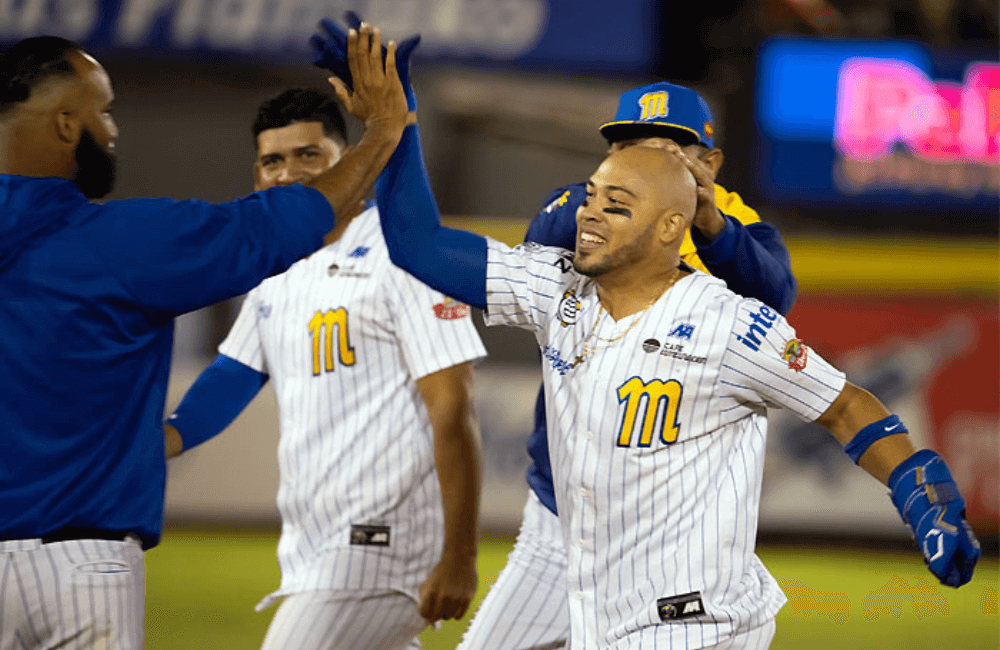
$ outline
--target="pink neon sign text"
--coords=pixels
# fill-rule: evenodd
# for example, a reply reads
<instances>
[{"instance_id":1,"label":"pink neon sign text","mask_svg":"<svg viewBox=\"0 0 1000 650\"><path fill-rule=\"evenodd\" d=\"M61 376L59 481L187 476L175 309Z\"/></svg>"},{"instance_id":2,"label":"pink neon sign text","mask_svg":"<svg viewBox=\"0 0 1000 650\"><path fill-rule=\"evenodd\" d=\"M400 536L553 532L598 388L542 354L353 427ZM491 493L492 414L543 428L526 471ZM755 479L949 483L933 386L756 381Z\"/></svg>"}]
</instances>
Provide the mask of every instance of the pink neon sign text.
<instances>
[{"instance_id":1,"label":"pink neon sign text","mask_svg":"<svg viewBox=\"0 0 1000 650\"><path fill-rule=\"evenodd\" d=\"M903 142L915 155L934 160L997 161L1000 156L1000 65L981 63L972 64L967 71L964 85L948 82L934 82L912 64L898 60L854 58L843 63L839 75L835 125L835 142L844 156L864 160L878 159L888 154L896 142Z\"/></svg>"}]
</instances>

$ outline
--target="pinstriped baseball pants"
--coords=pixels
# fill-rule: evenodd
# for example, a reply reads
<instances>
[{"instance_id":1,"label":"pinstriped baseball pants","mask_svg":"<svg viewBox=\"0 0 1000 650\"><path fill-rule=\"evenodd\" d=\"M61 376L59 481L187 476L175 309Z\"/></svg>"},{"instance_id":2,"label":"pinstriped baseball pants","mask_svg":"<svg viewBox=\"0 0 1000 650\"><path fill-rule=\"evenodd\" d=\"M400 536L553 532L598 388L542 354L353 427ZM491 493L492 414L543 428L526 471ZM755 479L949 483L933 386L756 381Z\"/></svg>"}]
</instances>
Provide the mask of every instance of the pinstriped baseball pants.
<instances>
[{"instance_id":1,"label":"pinstriped baseball pants","mask_svg":"<svg viewBox=\"0 0 1000 650\"><path fill-rule=\"evenodd\" d=\"M273 618L262 646L262 650L419 650L421 645L417 636L427 625L427 621L420 615L416 601L401 592L391 591L361 593L346 591L311 591L287 595Z\"/></svg>"},{"instance_id":2,"label":"pinstriped baseball pants","mask_svg":"<svg viewBox=\"0 0 1000 650\"><path fill-rule=\"evenodd\" d=\"M0 650L45 650L51 648L63 650L139 650L143 648L145 628L145 584L143 554L137 539L131 538L124 541L92 540L75 540L44 544L35 539L0 542Z\"/></svg>"}]
</instances>

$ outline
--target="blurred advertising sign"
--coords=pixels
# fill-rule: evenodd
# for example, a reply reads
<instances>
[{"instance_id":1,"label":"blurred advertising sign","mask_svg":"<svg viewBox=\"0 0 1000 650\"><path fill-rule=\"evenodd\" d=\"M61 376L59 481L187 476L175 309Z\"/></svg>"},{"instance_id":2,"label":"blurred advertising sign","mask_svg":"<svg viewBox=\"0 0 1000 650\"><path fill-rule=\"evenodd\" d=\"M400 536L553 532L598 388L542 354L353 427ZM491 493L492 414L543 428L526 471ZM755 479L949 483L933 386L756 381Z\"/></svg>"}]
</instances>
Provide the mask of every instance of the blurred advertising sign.
<instances>
[{"instance_id":1,"label":"blurred advertising sign","mask_svg":"<svg viewBox=\"0 0 1000 650\"><path fill-rule=\"evenodd\" d=\"M1000 406L998 402L1000 335L996 301L916 297L802 296L789 317L805 343L846 372L849 380L871 392L907 424L914 446L935 448L946 459L967 503L968 519L977 530L995 534L1000 518L997 485L1000 478ZM865 533L906 534L883 486L851 463L836 440L820 427L777 411L771 412L761 520L761 528L808 529L844 533L853 529Z\"/></svg>"},{"instance_id":2,"label":"blurred advertising sign","mask_svg":"<svg viewBox=\"0 0 1000 650\"><path fill-rule=\"evenodd\" d=\"M760 176L763 191L775 202L845 204L891 209L976 207L996 211L1000 189L1000 67L996 53L975 53L929 47L910 42L836 41L776 39L762 47L758 61L757 107L762 166Z\"/></svg>"},{"instance_id":3,"label":"blurred advertising sign","mask_svg":"<svg viewBox=\"0 0 1000 650\"><path fill-rule=\"evenodd\" d=\"M46 33L68 37L92 49L192 52L207 57L216 52L255 58L307 61L307 41L321 17L341 18L346 10L353 10L394 39L421 32L423 40L417 57L430 60L548 68L640 72L649 70L658 56L657 33L659 3L654 0L620 0L611 4L601 0L0 0L0 44L9 44L26 37Z\"/></svg>"}]
</instances>

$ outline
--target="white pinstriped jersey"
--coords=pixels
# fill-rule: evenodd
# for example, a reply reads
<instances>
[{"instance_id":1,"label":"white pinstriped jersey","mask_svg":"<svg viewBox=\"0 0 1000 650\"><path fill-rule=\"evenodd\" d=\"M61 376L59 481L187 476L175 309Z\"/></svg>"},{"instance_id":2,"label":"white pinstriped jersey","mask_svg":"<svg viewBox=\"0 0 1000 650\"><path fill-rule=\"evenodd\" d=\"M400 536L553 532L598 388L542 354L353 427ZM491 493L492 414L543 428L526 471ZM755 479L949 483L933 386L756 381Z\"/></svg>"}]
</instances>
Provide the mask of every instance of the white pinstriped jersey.
<instances>
[{"instance_id":1,"label":"white pinstriped jersey","mask_svg":"<svg viewBox=\"0 0 1000 650\"><path fill-rule=\"evenodd\" d=\"M277 394L281 428L278 456L281 481L276 499L283 525L277 552L283 579L275 596L317 589L397 589L413 596L438 560L443 546L443 505L434 463L432 427L416 379L486 355L466 306L446 298L391 264L375 207L357 216L339 240L256 287L247 297L237 321L219 352L270 376Z\"/></svg>"},{"instance_id":2,"label":"white pinstriped jersey","mask_svg":"<svg viewBox=\"0 0 1000 650\"><path fill-rule=\"evenodd\" d=\"M811 421L823 413L842 390L846 377L797 340L794 330L778 313L759 302L732 294L722 281L697 271L675 283L647 312L615 321L600 307L594 281L573 271L571 252L529 244L514 248L489 240L487 276L487 324L512 324L534 331L542 350L550 452L560 521L568 554L568 584L572 648L702 648L766 623L786 601L783 593L754 553L766 431L766 406L782 406ZM574 366L597 319L596 351ZM606 343L634 325L622 339Z\"/></svg>"}]
</instances>

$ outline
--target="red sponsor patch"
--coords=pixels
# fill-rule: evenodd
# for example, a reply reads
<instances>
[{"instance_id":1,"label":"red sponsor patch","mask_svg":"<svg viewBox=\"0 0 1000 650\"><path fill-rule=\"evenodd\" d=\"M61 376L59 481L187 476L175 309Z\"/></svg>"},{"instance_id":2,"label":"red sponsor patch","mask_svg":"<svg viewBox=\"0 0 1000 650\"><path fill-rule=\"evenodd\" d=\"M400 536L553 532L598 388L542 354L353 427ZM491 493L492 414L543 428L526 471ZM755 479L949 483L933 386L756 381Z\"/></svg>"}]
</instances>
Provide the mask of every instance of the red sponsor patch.
<instances>
[{"instance_id":1,"label":"red sponsor patch","mask_svg":"<svg viewBox=\"0 0 1000 650\"><path fill-rule=\"evenodd\" d=\"M712 123L707 120L704 124L704 133L707 138L712 138L714 131Z\"/></svg>"},{"instance_id":2,"label":"red sponsor patch","mask_svg":"<svg viewBox=\"0 0 1000 650\"><path fill-rule=\"evenodd\" d=\"M797 372L802 370L807 366L808 347L798 339L791 339L785 346L782 356L783 359L788 362L788 367Z\"/></svg>"},{"instance_id":3,"label":"red sponsor patch","mask_svg":"<svg viewBox=\"0 0 1000 650\"><path fill-rule=\"evenodd\" d=\"M433 309L436 317L443 320L456 320L466 317L469 313L469 309L468 305L456 301L450 298L446 298L442 303L434 304Z\"/></svg>"}]
</instances>

